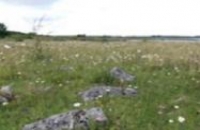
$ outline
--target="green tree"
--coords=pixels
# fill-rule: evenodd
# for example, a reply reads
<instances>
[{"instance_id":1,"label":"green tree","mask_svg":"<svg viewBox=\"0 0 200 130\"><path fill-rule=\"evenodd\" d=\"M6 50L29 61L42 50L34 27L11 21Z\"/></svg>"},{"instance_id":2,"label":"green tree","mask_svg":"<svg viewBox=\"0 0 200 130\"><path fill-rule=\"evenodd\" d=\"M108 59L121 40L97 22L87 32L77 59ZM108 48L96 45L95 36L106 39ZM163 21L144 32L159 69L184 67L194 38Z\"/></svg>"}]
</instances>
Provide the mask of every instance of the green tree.
<instances>
[{"instance_id":1,"label":"green tree","mask_svg":"<svg viewBox=\"0 0 200 130\"><path fill-rule=\"evenodd\" d=\"M7 32L7 28L5 24L1 23L0 24L0 38L1 38L5 37L8 33Z\"/></svg>"}]
</instances>

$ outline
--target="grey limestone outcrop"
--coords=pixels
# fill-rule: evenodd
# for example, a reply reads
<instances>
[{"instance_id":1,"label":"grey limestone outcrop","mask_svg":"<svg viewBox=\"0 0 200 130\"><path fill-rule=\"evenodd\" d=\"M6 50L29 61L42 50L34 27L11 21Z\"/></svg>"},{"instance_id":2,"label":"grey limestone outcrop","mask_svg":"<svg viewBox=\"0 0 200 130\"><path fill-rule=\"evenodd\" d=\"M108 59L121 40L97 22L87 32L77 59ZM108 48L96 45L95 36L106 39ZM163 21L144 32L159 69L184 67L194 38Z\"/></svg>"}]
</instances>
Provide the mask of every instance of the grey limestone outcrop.
<instances>
[{"instance_id":1,"label":"grey limestone outcrop","mask_svg":"<svg viewBox=\"0 0 200 130\"><path fill-rule=\"evenodd\" d=\"M23 129L24 130L90 130L90 121L92 121L98 124L105 125L106 125L107 119L102 109L97 107L89 109L85 110L73 110L66 113L65 113L54 115L48 118L29 124L25 125Z\"/></svg>"}]
</instances>

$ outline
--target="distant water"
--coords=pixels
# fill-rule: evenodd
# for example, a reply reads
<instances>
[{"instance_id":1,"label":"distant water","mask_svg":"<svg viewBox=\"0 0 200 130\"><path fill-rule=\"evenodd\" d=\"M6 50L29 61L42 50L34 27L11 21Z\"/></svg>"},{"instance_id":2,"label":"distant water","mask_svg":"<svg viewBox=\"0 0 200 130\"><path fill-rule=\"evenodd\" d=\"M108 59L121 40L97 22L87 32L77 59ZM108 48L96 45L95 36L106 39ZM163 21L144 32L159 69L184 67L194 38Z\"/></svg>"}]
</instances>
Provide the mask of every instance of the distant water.
<instances>
[{"instance_id":1,"label":"distant water","mask_svg":"<svg viewBox=\"0 0 200 130\"><path fill-rule=\"evenodd\" d=\"M153 40L165 42L187 42L196 43L200 43L200 38L195 38L192 37L188 38L154 38L150 40Z\"/></svg>"}]
</instances>

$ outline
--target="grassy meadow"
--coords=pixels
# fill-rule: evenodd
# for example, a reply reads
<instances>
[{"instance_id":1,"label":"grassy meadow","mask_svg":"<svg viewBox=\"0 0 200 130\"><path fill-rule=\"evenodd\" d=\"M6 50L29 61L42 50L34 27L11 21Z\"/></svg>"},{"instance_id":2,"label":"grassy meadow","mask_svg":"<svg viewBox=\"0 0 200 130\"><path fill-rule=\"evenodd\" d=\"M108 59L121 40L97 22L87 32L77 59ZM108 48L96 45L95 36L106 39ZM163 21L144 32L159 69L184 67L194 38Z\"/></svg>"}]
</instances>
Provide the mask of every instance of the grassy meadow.
<instances>
[{"instance_id":1,"label":"grassy meadow","mask_svg":"<svg viewBox=\"0 0 200 130\"><path fill-rule=\"evenodd\" d=\"M96 106L102 107L109 119L107 130L200 130L200 102L199 98L200 94L200 43L174 42L164 43L156 41L145 41L107 42L68 41L62 42L44 41L40 43L33 41L13 42L15 41L0 40L0 86L12 84L17 99L4 106L0 105L0 130L21 130L24 125L52 115L75 109L73 104L77 102L83 103L80 108L88 108ZM125 85L138 89L138 95L135 97L117 97L111 98L107 97L91 102L85 103L77 96L78 92L83 91L97 84L103 84L116 86L120 84L115 80L109 77L109 73L110 69L116 66L122 68L127 72L136 76L136 80Z\"/></svg>"}]
</instances>

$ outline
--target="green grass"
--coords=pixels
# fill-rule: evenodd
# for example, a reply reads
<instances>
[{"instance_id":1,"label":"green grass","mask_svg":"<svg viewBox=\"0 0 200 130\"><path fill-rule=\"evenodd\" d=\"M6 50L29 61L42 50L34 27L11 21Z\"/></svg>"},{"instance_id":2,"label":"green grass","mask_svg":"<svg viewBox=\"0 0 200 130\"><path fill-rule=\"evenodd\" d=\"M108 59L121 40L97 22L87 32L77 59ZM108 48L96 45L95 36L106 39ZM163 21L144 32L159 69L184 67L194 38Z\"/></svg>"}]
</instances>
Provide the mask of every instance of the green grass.
<instances>
[{"instance_id":1,"label":"green grass","mask_svg":"<svg viewBox=\"0 0 200 130\"><path fill-rule=\"evenodd\" d=\"M200 127L200 103L199 99L200 91L200 44L180 43L171 43L167 44L155 42L135 43L137 42L109 42L105 43L67 41L69 42L46 42L42 43L42 57L34 57L36 52L33 49L32 41L25 41L25 46L20 43L13 43L6 41L0 41L0 85L13 84L14 93L16 93L17 99L6 106L0 106L0 130L20 130L25 124L33 122L39 119L45 118L51 115L61 113L73 109L73 103L78 102L84 103L80 108L89 108L94 106L98 106L102 107L109 118L108 130L198 130ZM138 96L132 98L122 97L111 98L105 97L98 101L94 101L86 104L77 96L77 93L91 87L96 84L118 85L118 83L108 76L109 70L115 66L119 66L131 74L136 75L136 81L126 84L138 87ZM179 116L183 116L186 120L183 124L176 121ZM5 44L11 45L12 49L7 49L2 46ZM179 106L179 110L174 108L175 104ZM170 119L174 120L174 123L169 123Z\"/></svg>"}]
</instances>

